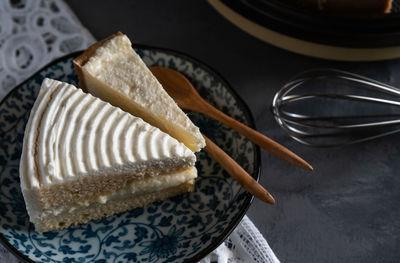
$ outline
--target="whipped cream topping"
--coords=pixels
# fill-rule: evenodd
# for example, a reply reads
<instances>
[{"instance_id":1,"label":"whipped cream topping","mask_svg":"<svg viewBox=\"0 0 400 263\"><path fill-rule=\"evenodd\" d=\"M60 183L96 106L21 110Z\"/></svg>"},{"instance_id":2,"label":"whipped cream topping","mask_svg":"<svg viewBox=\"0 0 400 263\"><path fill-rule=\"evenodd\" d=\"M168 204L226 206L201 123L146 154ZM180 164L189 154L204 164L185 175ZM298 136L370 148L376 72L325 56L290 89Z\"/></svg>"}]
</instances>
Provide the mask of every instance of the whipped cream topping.
<instances>
[{"instance_id":1,"label":"whipped cream topping","mask_svg":"<svg viewBox=\"0 0 400 263\"><path fill-rule=\"evenodd\" d=\"M143 108L155 114L157 118L164 119L187 132L196 140L196 145L189 146L192 150L199 151L205 146L205 142L197 126L195 126L182 110L178 107L174 101L167 93L136 52L132 49L130 39L125 35L120 36L116 36L111 39L98 48L93 56L84 64L83 69L88 74L106 84L116 91L132 100ZM91 90L90 85L87 85L87 89L95 95L97 90Z\"/></svg>"},{"instance_id":2,"label":"whipped cream topping","mask_svg":"<svg viewBox=\"0 0 400 263\"><path fill-rule=\"evenodd\" d=\"M31 113L25 132L23 150L20 167L21 186L23 190L41 187L76 179L77 177L101 175L110 173L121 174L143 169L160 168L180 165L187 166L194 165L195 157L192 151L167 134L137 118L101 100L83 92L72 85L49 79L45 79ZM31 192L27 193L23 196L35 195Z\"/></svg>"}]
</instances>

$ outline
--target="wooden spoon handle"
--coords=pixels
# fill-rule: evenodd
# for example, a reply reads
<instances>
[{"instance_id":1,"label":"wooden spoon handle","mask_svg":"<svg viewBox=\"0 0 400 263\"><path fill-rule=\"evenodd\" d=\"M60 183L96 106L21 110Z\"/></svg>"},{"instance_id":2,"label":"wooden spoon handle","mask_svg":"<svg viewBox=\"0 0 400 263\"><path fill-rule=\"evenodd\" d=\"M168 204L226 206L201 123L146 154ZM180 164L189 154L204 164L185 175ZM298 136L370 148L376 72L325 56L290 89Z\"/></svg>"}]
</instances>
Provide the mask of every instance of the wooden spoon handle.
<instances>
[{"instance_id":1,"label":"wooden spoon handle","mask_svg":"<svg viewBox=\"0 0 400 263\"><path fill-rule=\"evenodd\" d=\"M252 177L237 163L227 154L220 148L204 135L203 136L206 142L206 146L205 148L210 155L227 171L230 175L244 187L247 191L263 201L270 204L275 204L275 200L271 194Z\"/></svg>"},{"instance_id":2,"label":"wooden spoon handle","mask_svg":"<svg viewBox=\"0 0 400 263\"><path fill-rule=\"evenodd\" d=\"M308 170L313 170L312 166L300 157L285 147L276 142L255 130L232 118L228 116L203 100L201 101L197 101L197 103L200 107L196 107L195 110L205 114L221 122L244 136L267 151L281 159L295 166ZM201 106L198 104L204 104Z\"/></svg>"}]
</instances>

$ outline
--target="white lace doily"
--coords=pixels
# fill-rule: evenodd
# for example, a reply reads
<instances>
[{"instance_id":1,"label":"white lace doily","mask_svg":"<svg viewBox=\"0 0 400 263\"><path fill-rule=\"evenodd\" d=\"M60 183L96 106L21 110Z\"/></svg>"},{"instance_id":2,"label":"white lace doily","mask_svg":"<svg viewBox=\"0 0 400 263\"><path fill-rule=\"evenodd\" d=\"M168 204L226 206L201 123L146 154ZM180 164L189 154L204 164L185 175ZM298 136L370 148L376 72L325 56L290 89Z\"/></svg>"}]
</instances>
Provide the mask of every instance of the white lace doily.
<instances>
[{"instance_id":1,"label":"white lace doily","mask_svg":"<svg viewBox=\"0 0 400 263\"><path fill-rule=\"evenodd\" d=\"M279 263L279 261L265 239L252 222L247 216L245 216L240 223L222 245L221 245L205 258L200 261L200 263L273 263Z\"/></svg>"},{"instance_id":2,"label":"white lace doily","mask_svg":"<svg viewBox=\"0 0 400 263\"><path fill-rule=\"evenodd\" d=\"M92 36L80 23L71 10L63 1L55 0L9 0L0 2L0 100L13 88L51 61L57 58L75 51L87 48L95 40ZM200 262L202 263L275 263L279 261L264 238L246 215L242 221L225 242ZM0 244L0 262L16 263L20 261Z\"/></svg>"},{"instance_id":3,"label":"white lace doily","mask_svg":"<svg viewBox=\"0 0 400 263\"><path fill-rule=\"evenodd\" d=\"M82 50L95 40L80 23L69 8L63 1L41 0L8 0L6 1L2 0L0 5L0 99L13 88L35 72L56 58L63 56L77 50Z\"/></svg>"}]
</instances>

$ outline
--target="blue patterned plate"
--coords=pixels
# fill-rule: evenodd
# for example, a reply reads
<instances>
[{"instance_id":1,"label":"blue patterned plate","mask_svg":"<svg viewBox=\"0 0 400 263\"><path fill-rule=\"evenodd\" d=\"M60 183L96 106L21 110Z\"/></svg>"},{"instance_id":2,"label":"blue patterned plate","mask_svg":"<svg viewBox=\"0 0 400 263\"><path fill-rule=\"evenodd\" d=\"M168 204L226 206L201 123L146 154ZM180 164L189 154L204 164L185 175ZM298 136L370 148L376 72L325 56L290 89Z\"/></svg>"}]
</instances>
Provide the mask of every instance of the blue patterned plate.
<instances>
[{"instance_id":1,"label":"blue patterned plate","mask_svg":"<svg viewBox=\"0 0 400 263\"><path fill-rule=\"evenodd\" d=\"M244 190L204 151L198 154L197 166L199 173L194 192L175 197L124 213L61 231L37 234L29 222L19 184L19 162L25 125L43 78L48 77L77 85L77 78L71 61L78 53L58 60L40 71L31 78L13 90L0 104L0 238L6 246L19 256L29 262L157 262L196 262L208 254L220 244L241 220L252 200L252 196ZM208 67L189 57L172 51L140 46L136 46L137 50L147 64L174 68L186 75L192 82L203 97L218 108L237 119L249 125L254 125L248 109L223 79ZM258 148L240 135L216 121L202 115L190 112L189 116L202 131L219 145L250 173L253 177L258 179L260 161Z\"/></svg>"}]
</instances>

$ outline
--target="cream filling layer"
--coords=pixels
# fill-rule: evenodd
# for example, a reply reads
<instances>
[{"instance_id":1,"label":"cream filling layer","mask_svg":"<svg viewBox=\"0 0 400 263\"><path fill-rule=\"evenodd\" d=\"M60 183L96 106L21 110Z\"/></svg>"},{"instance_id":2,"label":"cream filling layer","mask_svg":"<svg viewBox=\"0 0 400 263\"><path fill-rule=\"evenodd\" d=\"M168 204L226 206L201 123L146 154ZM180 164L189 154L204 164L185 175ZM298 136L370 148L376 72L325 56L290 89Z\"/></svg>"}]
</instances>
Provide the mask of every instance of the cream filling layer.
<instances>
[{"instance_id":1,"label":"cream filling layer","mask_svg":"<svg viewBox=\"0 0 400 263\"><path fill-rule=\"evenodd\" d=\"M155 177L150 177L142 180L138 180L117 192L98 196L94 199L58 207L56 208L44 210L40 215L38 213L36 219L32 218L33 222L38 221L42 218L59 215L63 213L72 213L78 209L84 209L93 205L104 204L112 200L124 199L152 192L157 192L177 186L183 183L193 181L197 176L197 169L193 166L180 172L166 175L162 175Z\"/></svg>"}]
</instances>

